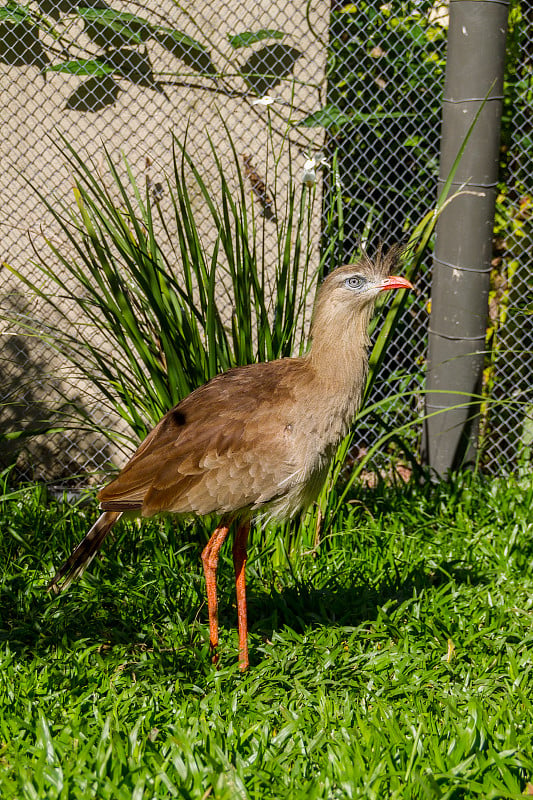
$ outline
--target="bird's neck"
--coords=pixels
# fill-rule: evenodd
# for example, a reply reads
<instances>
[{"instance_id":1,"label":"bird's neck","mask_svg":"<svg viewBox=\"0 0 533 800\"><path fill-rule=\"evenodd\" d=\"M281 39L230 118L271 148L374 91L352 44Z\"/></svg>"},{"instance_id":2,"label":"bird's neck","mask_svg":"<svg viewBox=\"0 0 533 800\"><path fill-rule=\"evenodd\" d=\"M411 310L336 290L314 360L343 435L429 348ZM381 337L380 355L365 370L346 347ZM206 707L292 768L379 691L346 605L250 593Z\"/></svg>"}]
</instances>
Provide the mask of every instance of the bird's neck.
<instances>
[{"instance_id":1,"label":"bird's neck","mask_svg":"<svg viewBox=\"0 0 533 800\"><path fill-rule=\"evenodd\" d=\"M320 308L314 319L311 333L312 343L307 355L308 362L316 377L317 389L327 398L345 408L348 416L353 416L357 409L365 386L367 371L369 338L367 330L372 312L372 306L360 313L348 315L340 313L333 309L331 314L326 308L322 314Z\"/></svg>"}]
</instances>

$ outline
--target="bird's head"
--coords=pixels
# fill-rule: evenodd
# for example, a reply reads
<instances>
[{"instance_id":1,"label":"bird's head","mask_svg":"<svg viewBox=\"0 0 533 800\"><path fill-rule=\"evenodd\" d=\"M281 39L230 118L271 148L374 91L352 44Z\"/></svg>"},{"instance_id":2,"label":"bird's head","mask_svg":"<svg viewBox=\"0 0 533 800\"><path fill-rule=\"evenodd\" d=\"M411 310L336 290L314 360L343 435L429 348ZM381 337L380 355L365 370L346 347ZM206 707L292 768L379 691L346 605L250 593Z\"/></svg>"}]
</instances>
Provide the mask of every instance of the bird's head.
<instances>
[{"instance_id":1,"label":"bird's head","mask_svg":"<svg viewBox=\"0 0 533 800\"><path fill-rule=\"evenodd\" d=\"M358 262L339 267L327 276L319 290L315 305L312 334L317 334L317 328L326 329L345 325L350 326L354 318L360 319L365 328L372 313L376 299L382 291L400 289L413 289L411 282L405 278L389 273L398 265L400 247L395 247L383 254L380 249L373 259L364 254Z\"/></svg>"},{"instance_id":2,"label":"bird's head","mask_svg":"<svg viewBox=\"0 0 533 800\"><path fill-rule=\"evenodd\" d=\"M414 289L413 285L406 278L390 274L397 264L400 251L399 247L394 247L383 255L380 250L372 260L364 253L358 262L342 266L336 269L324 280L320 293L340 304L354 308L362 308L369 304L373 304L381 291L396 289Z\"/></svg>"}]
</instances>

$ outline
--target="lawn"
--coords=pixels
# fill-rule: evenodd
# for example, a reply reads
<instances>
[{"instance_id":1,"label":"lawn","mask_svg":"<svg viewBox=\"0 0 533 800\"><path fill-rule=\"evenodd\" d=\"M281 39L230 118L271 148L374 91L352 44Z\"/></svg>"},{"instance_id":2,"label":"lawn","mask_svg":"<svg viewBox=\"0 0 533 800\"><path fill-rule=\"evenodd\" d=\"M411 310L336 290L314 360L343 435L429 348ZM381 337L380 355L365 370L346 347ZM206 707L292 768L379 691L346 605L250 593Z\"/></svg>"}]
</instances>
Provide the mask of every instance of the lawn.
<instances>
[{"instance_id":1,"label":"lawn","mask_svg":"<svg viewBox=\"0 0 533 800\"><path fill-rule=\"evenodd\" d=\"M220 567L221 669L209 661L207 615L199 551L209 531L204 522L122 522L86 575L64 595L52 599L43 591L47 580L96 515L95 503L77 508L51 500L41 486L5 493L0 521L1 616L0 631L0 797L5 798L97 798L101 800L280 798L484 798L519 797L533 780L533 484L511 480L467 478L445 485L360 487L352 494L317 550L283 558L268 532L254 540L248 565L251 667L245 675L238 673L236 621L230 546L224 549Z\"/></svg>"}]
</instances>

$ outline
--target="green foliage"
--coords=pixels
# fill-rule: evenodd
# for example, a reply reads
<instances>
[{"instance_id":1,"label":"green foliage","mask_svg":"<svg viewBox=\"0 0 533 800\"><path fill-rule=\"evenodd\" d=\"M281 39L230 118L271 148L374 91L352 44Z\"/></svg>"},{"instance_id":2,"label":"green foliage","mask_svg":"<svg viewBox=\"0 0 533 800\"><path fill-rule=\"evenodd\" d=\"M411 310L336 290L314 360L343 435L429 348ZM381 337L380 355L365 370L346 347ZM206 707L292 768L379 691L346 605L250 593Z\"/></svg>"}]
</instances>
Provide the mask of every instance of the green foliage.
<instances>
[{"instance_id":1,"label":"green foliage","mask_svg":"<svg viewBox=\"0 0 533 800\"><path fill-rule=\"evenodd\" d=\"M445 63L444 46L447 30L433 22L430 12L434 4L428 1L396 0L390 3L376 3L371 0L356 3L335 4L330 18L327 73L328 84L325 108L308 119L306 124L326 124L339 154L339 174L344 187L345 217L348 249L352 249L356 238L370 212L380 220L379 237L389 243L396 241L412 227L427 208L427 198L436 195L439 139L438 130Z\"/></svg>"},{"instance_id":2,"label":"green foliage","mask_svg":"<svg viewBox=\"0 0 533 800\"><path fill-rule=\"evenodd\" d=\"M24 23L28 20L33 20L29 8L26 6L11 2L7 2L5 6L0 7L0 22L7 22L5 21L13 22L17 24Z\"/></svg>"},{"instance_id":3,"label":"green foliage","mask_svg":"<svg viewBox=\"0 0 533 800\"><path fill-rule=\"evenodd\" d=\"M531 114L533 65L527 55L527 43L531 33L531 11L517 0L511 0L508 21L507 50L505 66L500 158L500 174L496 199L491 282L487 336L488 344L484 375L483 394L490 401L513 397L517 407L510 413L496 418L489 401L483 406L482 446L487 458L493 457L495 433L497 427L499 452L516 454L515 466L526 475L531 471L531 421L532 417L531 380L527 365L533 351L530 319L533 312L530 288L530 255L533 242L531 175L532 169L532 133Z\"/></svg>"},{"instance_id":4,"label":"green foliage","mask_svg":"<svg viewBox=\"0 0 533 800\"><path fill-rule=\"evenodd\" d=\"M430 21L429 13L434 3L395 2L375 7L375 3L364 1L356 5L346 5L332 13L328 70L328 101L342 109L372 109L376 114L396 111L400 108L409 108L409 113L426 116L440 108L441 82L445 61L438 51L446 36L446 30ZM386 131L379 126L373 135L384 135Z\"/></svg>"},{"instance_id":5,"label":"green foliage","mask_svg":"<svg viewBox=\"0 0 533 800\"><path fill-rule=\"evenodd\" d=\"M141 44L152 34L152 27L149 22L137 15L126 12L119 12L111 8L94 8L78 5L76 11L84 22L85 26L92 38L101 37L103 47Z\"/></svg>"},{"instance_id":6,"label":"green foliage","mask_svg":"<svg viewBox=\"0 0 533 800\"><path fill-rule=\"evenodd\" d=\"M519 182L518 192L523 190L522 182L527 184L531 169L531 156L533 145L532 126L529 112L533 101L532 75L533 69L532 61L523 55L527 52L527 42L531 34L530 25L530 16L519 0L511 0L509 10L506 60L505 65L503 107L501 127L501 179L507 178L511 159L515 179Z\"/></svg>"},{"instance_id":7,"label":"green foliage","mask_svg":"<svg viewBox=\"0 0 533 800\"><path fill-rule=\"evenodd\" d=\"M382 485L352 493L322 547L272 566L273 536L253 545L247 565L252 665L247 674L238 673L230 546L222 552L220 568L221 669L211 666L200 551L206 532L201 523L123 522L84 578L63 596L50 598L42 590L55 565L82 536L94 516L92 510L50 500L42 486L10 491L6 484L0 507L1 620L0 625L0 794L4 797L63 799L70 797L151 800L173 797L262 800L266 797L324 800L351 798L434 800L518 798L533 779L532 602L530 511L533 501L532 481L480 481L467 476L446 485Z\"/></svg>"}]
</instances>

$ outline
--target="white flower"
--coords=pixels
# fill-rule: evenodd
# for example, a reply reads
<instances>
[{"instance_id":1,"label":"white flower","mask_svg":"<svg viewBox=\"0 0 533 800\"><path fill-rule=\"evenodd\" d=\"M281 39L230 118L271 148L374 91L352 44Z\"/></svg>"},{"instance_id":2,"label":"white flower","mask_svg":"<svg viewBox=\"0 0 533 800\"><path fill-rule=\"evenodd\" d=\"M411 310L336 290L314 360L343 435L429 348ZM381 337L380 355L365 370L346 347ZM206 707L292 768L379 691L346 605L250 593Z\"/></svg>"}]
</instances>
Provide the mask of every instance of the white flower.
<instances>
[{"instance_id":1,"label":"white flower","mask_svg":"<svg viewBox=\"0 0 533 800\"><path fill-rule=\"evenodd\" d=\"M304 166L302 176L302 183L303 183L310 188L316 183L316 166L314 158L306 160Z\"/></svg>"},{"instance_id":2,"label":"white flower","mask_svg":"<svg viewBox=\"0 0 533 800\"><path fill-rule=\"evenodd\" d=\"M321 154L316 154L305 161L302 174L302 183L310 188L316 183L316 169L320 166L329 166L327 161L321 157Z\"/></svg>"},{"instance_id":3,"label":"white flower","mask_svg":"<svg viewBox=\"0 0 533 800\"><path fill-rule=\"evenodd\" d=\"M268 106L280 98L272 97L267 95L253 100L252 99L251 105L259 105Z\"/></svg>"}]
</instances>

